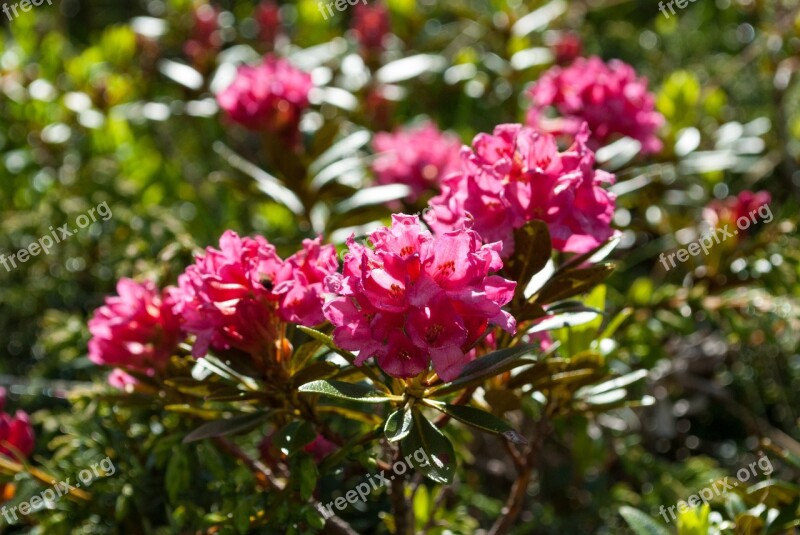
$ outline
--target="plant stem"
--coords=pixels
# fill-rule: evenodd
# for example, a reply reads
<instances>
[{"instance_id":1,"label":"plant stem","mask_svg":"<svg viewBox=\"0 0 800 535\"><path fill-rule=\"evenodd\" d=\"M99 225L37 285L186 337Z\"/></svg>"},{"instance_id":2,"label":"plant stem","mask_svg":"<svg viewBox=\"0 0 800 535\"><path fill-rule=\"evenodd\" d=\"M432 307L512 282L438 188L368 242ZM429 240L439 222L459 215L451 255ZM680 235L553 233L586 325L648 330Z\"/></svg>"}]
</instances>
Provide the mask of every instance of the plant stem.
<instances>
[{"instance_id":1,"label":"plant stem","mask_svg":"<svg viewBox=\"0 0 800 535\"><path fill-rule=\"evenodd\" d=\"M547 418L544 414L535 427L535 435L528 446L523 459L516 456L512 456L518 469L518 475L512 486L511 490L501 513L487 535L504 535L508 533L522 510L527 490L533 474L534 464L547 437L552 429Z\"/></svg>"},{"instance_id":2,"label":"plant stem","mask_svg":"<svg viewBox=\"0 0 800 535\"><path fill-rule=\"evenodd\" d=\"M395 524L395 535L413 535L413 519L410 515L410 511L405 496L405 486L403 477L395 477L391 482L391 500ZM402 458L399 447L395 454L394 462L402 461Z\"/></svg>"}]
</instances>

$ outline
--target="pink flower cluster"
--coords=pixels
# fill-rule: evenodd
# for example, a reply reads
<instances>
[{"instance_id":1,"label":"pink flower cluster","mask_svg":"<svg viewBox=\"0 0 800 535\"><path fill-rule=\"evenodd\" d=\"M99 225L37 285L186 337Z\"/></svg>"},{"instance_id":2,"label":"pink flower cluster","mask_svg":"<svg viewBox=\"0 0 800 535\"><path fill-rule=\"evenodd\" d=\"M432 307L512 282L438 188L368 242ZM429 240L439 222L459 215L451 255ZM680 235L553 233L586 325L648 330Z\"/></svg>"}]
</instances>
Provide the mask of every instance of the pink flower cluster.
<instances>
[{"instance_id":1,"label":"pink flower cluster","mask_svg":"<svg viewBox=\"0 0 800 535\"><path fill-rule=\"evenodd\" d=\"M588 58L579 58L567 67L554 67L543 74L530 91L532 102L527 118L527 124L557 135L575 135L583 122L587 122L592 132L592 148L596 149L617 137L628 136L641 142L643 154L661 151L662 145L655 132L664 122L663 116L655 110L653 93L648 92L646 78L639 78L631 66L619 60L611 60L608 64L595 56ZM555 109L559 117L550 119L547 115L548 109Z\"/></svg>"},{"instance_id":2,"label":"pink flower cluster","mask_svg":"<svg viewBox=\"0 0 800 535\"><path fill-rule=\"evenodd\" d=\"M184 53L196 64L205 65L208 61L222 46L222 40L219 29L218 20L220 10L215 6L208 4L203 4L195 8L192 14L193 20L193 24L190 37L184 45Z\"/></svg>"},{"instance_id":3,"label":"pink flower cluster","mask_svg":"<svg viewBox=\"0 0 800 535\"><path fill-rule=\"evenodd\" d=\"M330 275L327 288L339 296L324 306L324 315L335 327L333 338L340 347L359 352L356 364L361 365L368 358L375 357L383 370L394 377L413 377L428 369L429 362L444 381L455 379L469 359L467 355L471 345L483 335L489 325L496 325L511 333L516 330L514 317L500 308L512 299L516 283L488 273L502 268L499 243L484 245L475 231L460 229L434 237L422 228L417 216L392 215L392 227L379 229L370 235L374 250L356 243L352 237L348 241L349 253L345 255L343 275Z\"/></svg>"},{"instance_id":4,"label":"pink flower cluster","mask_svg":"<svg viewBox=\"0 0 800 535\"><path fill-rule=\"evenodd\" d=\"M161 293L152 282L139 283L122 278L117 285L118 296L106 298L106 304L98 309L88 324L92 338L89 343L89 358L96 364L120 367L109 376L109 383L119 388L137 382L126 370L154 375L162 370L186 333L196 335L192 353L197 357L205 356L209 347L220 350L233 348L255 355L262 355L278 338L277 324L282 320L310 326L322 323L323 287L325 278L339 269L334 245L321 245L321 239L305 240L302 249L284 261L262 236L240 238L234 231L226 231L220 239L220 249L208 248L178 279L178 287L170 287Z\"/></svg>"},{"instance_id":5,"label":"pink flower cluster","mask_svg":"<svg viewBox=\"0 0 800 535\"><path fill-rule=\"evenodd\" d=\"M475 137L472 147L462 149L462 171L445 179L442 184L442 193L430 201L431 212L426 214L426 220L437 233L463 227L471 227L487 242L499 241L503 243L502 255L507 258L514 251L513 232L530 220L537 219L547 222L554 248L560 251L579 253L586 252L612 236L611 220L614 212L615 196L602 187L615 181L612 174L594 168L594 153L586 146L589 133L585 124L577 132L572 146L564 152L559 152L555 137L518 124L497 125L492 135L482 133Z\"/></svg>"},{"instance_id":6,"label":"pink flower cluster","mask_svg":"<svg viewBox=\"0 0 800 535\"><path fill-rule=\"evenodd\" d=\"M461 144L456 136L440 132L432 123L427 122L419 126L408 128L401 128L392 133L384 132L376 134L373 143L373 148L377 154L372 167L380 184L406 184L413 190L409 200L413 202L424 192L436 188L443 177L459 168L460 159L459 155Z\"/></svg>"},{"instance_id":7,"label":"pink flower cluster","mask_svg":"<svg viewBox=\"0 0 800 535\"><path fill-rule=\"evenodd\" d=\"M25 457L29 456L33 452L35 441L35 436L34 431L28 416L24 411L18 410L13 416L3 411L6 399L6 390L0 387L0 454L9 458L16 459L19 454Z\"/></svg>"},{"instance_id":8,"label":"pink flower cluster","mask_svg":"<svg viewBox=\"0 0 800 535\"><path fill-rule=\"evenodd\" d=\"M706 221L714 227L719 227L726 223L735 225L737 220L743 216L746 220L752 212L758 212L759 206L768 205L771 201L771 196L769 192L765 191L760 191L756 192L745 190L740 193L736 196L731 196L722 200L712 200L704 211L703 216Z\"/></svg>"},{"instance_id":9,"label":"pink flower cluster","mask_svg":"<svg viewBox=\"0 0 800 535\"><path fill-rule=\"evenodd\" d=\"M312 83L310 75L292 66L288 61L268 55L260 66L241 66L233 83L216 96L220 106L231 120L253 130L264 130L272 132L287 133L294 137L302 114L309 104L309 93L312 87Z\"/></svg>"},{"instance_id":10,"label":"pink flower cluster","mask_svg":"<svg viewBox=\"0 0 800 535\"><path fill-rule=\"evenodd\" d=\"M220 239L220 249L209 248L178 278L178 289L173 292L185 331L196 336L193 353L197 357L204 356L210 346L216 349L236 348L253 355L262 354L277 340L276 323L280 320L311 326L325 321L322 315L322 290L325 277L337 270L339 264L333 245L322 246L320 238L304 241L302 250L283 261L277 254L274 247L261 236L240 238L234 231L226 231Z\"/></svg>"},{"instance_id":11,"label":"pink flower cluster","mask_svg":"<svg viewBox=\"0 0 800 535\"><path fill-rule=\"evenodd\" d=\"M371 4L359 4L355 6L351 27L357 40L365 51L370 54L378 53L384 49L384 40L391 30L389 11L387 7L381 3Z\"/></svg>"},{"instance_id":12,"label":"pink flower cluster","mask_svg":"<svg viewBox=\"0 0 800 535\"><path fill-rule=\"evenodd\" d=\"M92 337L88 344L89 358L94 364L118 367L151 375L165 366L181 339L179 318L172 311L173 302L168 291L162 293L151 280L140 283L124 278L117 282L117 296L107 297L104 305L96 310L88 325ZM118 385L118 374L112 377L112 384Z\"/></svg>"}]
</instances>

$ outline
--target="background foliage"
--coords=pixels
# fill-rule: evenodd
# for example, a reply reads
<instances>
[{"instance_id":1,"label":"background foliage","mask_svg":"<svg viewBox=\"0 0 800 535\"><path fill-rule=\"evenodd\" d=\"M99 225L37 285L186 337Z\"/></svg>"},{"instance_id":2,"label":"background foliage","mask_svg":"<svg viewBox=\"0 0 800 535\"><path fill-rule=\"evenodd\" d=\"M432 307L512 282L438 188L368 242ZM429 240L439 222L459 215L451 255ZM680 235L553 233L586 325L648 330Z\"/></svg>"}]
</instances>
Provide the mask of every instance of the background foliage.
<instances>
[{"instance_id":1,"label":"background foliage","mask_svg":"<svg viewBox=\"0 0 800 535\"><path fill-rule=\"evenodd\" d=\"M652 406L564 418L536 461L539 477L515 533L620 533L630 529L619 509L630 505L659 520L656 511L749 464L759 450L771 456L782 491L767 500L757 492L714 504L713 524L739 518L737 533L770 533L768 508L783 511L784 527L797 518L800 445L800 408L798 193L800 186L800 84L797 80L800 22L794 1L698 0L667 20L654 5L631 1L554 2L420 2L389 0L392 36L383 57L362 55L349 27L352 9L323 21L314 0L281 5L285 38L277 48L313 73L323 85L313 113L325 118L325 131L304 123L309 162L354 132L386 130L426 116L466 141L500 123L524 121L525 87L552 64L548 49L562 31L574 31L583 41L584 53L625 60L648 78L667 123L662 133L666 149L656 157L620 163L616 225L623 233L611 279L583 301L605 311L605 321L559 334L566 357L573 357L593 340L609 372L649 371L645 379L631 386L631 398L653 397ZM55 474L73 475L92 460L112 455L117 474L95 484L91 503L65 501L19 532L67 533L116 533L247 532L251 508L276 511L276 524L300 531L319 528L319 514L310 506L290 508L276 496L256 492L252 474L205 442L182 445L181 439L198 425L177 411L162 419L156 408L86 394L104 383L104 375L86 359L86 319L121 276L146 276L170 284L199 247L214 243L223 229L262 234L287 252L302 238L387 218L376 198L353 212L336 209L370 180L366 141L333 157L358 156L359 161L320 195L318 204L332 213L323 228L308 214L298 218L274 200L272 186L237 165L232 150L284 180L304 180L254 138L219 118L211 93L233 61L256 59L270 47L258 38L252 2L218 2L225 51L210 62L194 62L194 75L176 67L190 62L182 47L192 32L191 2L183 0L120 3L65 1L35 8L0 27L0 251L9 254L105 200L114 214L12 271L0 270L0 383L10 387L11 403L32 412L39 435L34 459ZM421 485L412 501L418 529L438 534L444 529L427 524L432 511L454 533L473 533L498 517L513 474L510 461L485 463L497 443L465 426L446 429L462 456L458 484L446 489ZM687 263L665 273L657 256L678 246L701 220L704 205L746 189L770 191L775 218L746 239L717 247L704 267ZM346 469L320 479L318 492L327 497L334 488L351 488L386 452L355 451ZM384 494L364 511L353 509L342 515L361 533L381 532L389 500ZM600 334L614 317L627 318L612 337ZM38 483L18 478L20 496L39 491ZM257 431L240 440L253 453L262 438ZM527 403L513 408L534 414L535 404Z\"/></svg>"}]
</instances>

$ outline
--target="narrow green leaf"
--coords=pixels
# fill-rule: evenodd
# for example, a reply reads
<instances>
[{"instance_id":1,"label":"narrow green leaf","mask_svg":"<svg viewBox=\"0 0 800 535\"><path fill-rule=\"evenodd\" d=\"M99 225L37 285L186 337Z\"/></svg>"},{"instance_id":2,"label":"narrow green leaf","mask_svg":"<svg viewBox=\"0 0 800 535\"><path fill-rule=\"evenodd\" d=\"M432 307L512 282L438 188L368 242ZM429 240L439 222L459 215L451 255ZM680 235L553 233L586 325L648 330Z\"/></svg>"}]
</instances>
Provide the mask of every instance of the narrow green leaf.
<instances>
[{"instance_id":1,"label":"narrow green leaf","mask_svg":"<svg viewBox=\"0 0 800 535\"><path fill-rule=\"evenodd\" d=\"M431 394L442 395L459 389L473 382L482 380L513 368L517 360L524 355L533 351L536 346L529 344L521 344L516 346L496 351L468 363L464 368L458 378L451 382L440 385L431 390Z\"/></svg>"},{"instance_id":2,"label":"narrow green leaf","mask_svg":"<svg viewBox=\"0 0 800 535\"><path fill-rule=\"evenodd\" d=\"M257 412L259 413L247 414L238 416L231 418L209 422L205 423L190 433L183 439L183 443L188 443L208 438L224 436L243 431L252 429L267 419L270 413L266 412Z\"/></svg>"},{"instance_id":3,"label":"narrow green leaf","mask_svg":"<svg viewBox=\"0 0 800 535\"><path fill-rule=\"evenodd\" d=\"M292 454L313 441L318 436L312 425L306 421L295 420L286 425L275 433L272 438L272 445L286 455Z\"/></svg>"},{"instance_id":4,"label":"narrow green leaf","mask_svg":"<svg viewBox=\"0 0 800 535\"><path fill-rule=\"evenodd\" d=\"M313 393L356 401L375 403L390 402L392 398L387 397L383 392L378 391L367 385L349 383L341 381L329 380L316 380L298 387L300 392Z\"/></svg>"},{"instance_id":5,"label":"narrow green leaf","mask_svg":"<svg viewBox=\"0 0 800 535\"><path fill-rule=\"evenodd\" d=\"M317 330L307 327L298 325L297 329L320 342L336 353L342 356L351 363L355 362L356 356L350 352L339 348L335 343L331 337Z\"/></svg>"},{"instance_id":6,"label":"narrow green leaf","mask_svg":"<svg viewBox=\"0 0 800 535\"><path fill-rule=\"evenodd\" d=\"M535 298L535 302L545 304L554 302L587 292L607 277L613 269L613 264L601 264L582 269L576 269L558 273L551 279L547 282Z\"/></svg>"},{"instance_id":7,"label":"narrow green leaf","mask_svg":"<svg viewBox=\"0 0 800 535\"><path fill-rule=\"evenodd\" d=\"M401 445L402 452L407 456L412 455L417 451L422 451L427 459L426 464L416 464L415 468L425 474L430 479L441 484L451 484L455 473L455 462L456 458L452 444L442 432L427 420L418 410L413 410L412 431L402 440Z\"/></svg>"},{"instance_id":8,"label":"narrow green leaf","mask_svg":"<svg viewBox=\"0 0 800 535\"><path fill-rule=\"evenodd\" d=\"M663 527L645 513L635 508L628 506L622 506L619 511L621 515L632 529L636 535L670 535L668 530Z\"/></svg>"},{"instance_id":9,"label":"narrow green leaf","mask_svg":"<svg viewBox=\"0 0 800 535\"><path fill-rule=\"evenodd\" d=\"M516 297L520 298L532 277L544 268L552 254L552 245L547 225L543 222L538 220L532 220L514 232L514 253L509 259L505 261L503 270L509 279L517 281Z\"/></svg>"},{"instance_id":10,"label":"narrow green leaf","mask_svg":"<svg viewBox=\"0 0 800 535\"><path fill-rule=\"evenodd\" d=\"M412 411L405 407L403 407L392 413L386 421L384 431L387 439L391 442L398 441L406 437L412 429Z\"/></svg>"},{"instance_id":11,"label":"narrow green leaf","mask_svg":"<svg viewBox=\"0 0 800 535\"><path fill-rule=\"evenodd\" d=\"M519 433L503 420L485 411L470 406L462 405L457 405L435 402L430 405L457 420L486 432L504 436L506 439L516 444L527 444L528 441Z\"/></svg>"}]
</instances>

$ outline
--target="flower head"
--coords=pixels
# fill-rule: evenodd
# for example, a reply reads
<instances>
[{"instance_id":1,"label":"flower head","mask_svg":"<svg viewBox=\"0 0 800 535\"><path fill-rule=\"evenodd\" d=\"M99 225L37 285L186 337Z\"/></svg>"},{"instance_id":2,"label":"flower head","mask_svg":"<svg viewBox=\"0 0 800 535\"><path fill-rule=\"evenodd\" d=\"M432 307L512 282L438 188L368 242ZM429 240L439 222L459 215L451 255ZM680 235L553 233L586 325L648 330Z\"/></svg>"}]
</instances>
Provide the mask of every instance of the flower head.
<instances>
[{"instance_id":1,"label":"flower head","mask_svg":"<svg viewBox=\"0 0 800 535\"><path fill-rule=\"evenodd\" d=\"M479 236L472 230L460 229L435 237L422 228L417 216L393 215L391 227L379 229L369 236L375 249L364 247L350 238L342 276L334 275L328 278L328 288L339 296L324 306L325 317L335 326L334 339L341 348L359 351L356 365L374 356L383 370L394 377L413 377L428 369L430 362L443 381L455 378L469 359L467 354L471 345L483 335L489 325L497 325L509 332L515 332L516 323L513 317L500 308L512 299L516 283L488 274L502 268L499 243L483 245Z\"/></svg>"},{"instance_id":2,"label":"flower head","mask_svg":"<svg viewBox=\"0 0 800 535\"><path fill-rule=\"evenodd\" d=\"M276 39L282 32L282 19L279 5L272 0L262 0L256 8L254 15L259 27L259 38L264 42L271 45L275 43Z\"/></svg>"},{"instance_id":3,"label":"flower head","mask_svg":"<svg viewBox=\"0 0 800 535\"><path fill-rule=\"evenodd\" d=\"M310 75L294 67L287 61L269 55L260 66L241 66L233 83L216 96L220 106L231 120L253 130L261 130L296 135L301 115L309 104L309 93L312 87L312 83Z\"/></svg>"},{"instance_id":4,"label":"flower head","mask_svg":"<svg viewBox=\"0 0 800 535\"><path fill-rule=\"evenodd\" d=\"M193 354L197 357L203 356L210 346L216 349L237 349L252 354L270 354L278 337L278 322L291 321L307 325L315 325L322 321L322 286L325 276L337 270L338 264L333 246L320 246L320 239L304 241L302 250L285 261L281 260L274 247L261 236L240 238L235 232L228 230L221 236L219 249L209 248L178 278L177 304L176 309L182 317L184 330L196 336Z\"/></svg>"},{"instance_id":5,"label":"flower head","mask_svg":"<svg viewBox=\"0 0 800 535\"><path fill-rule=\"evenodd\" d=\"M351 26L358 41L365 50L370 53L382 51L384 47L384 38L389 33L391 28L388 8L382 4L359 4L355 8Z\"/></svg>"},{"instance_id":6,"label":"flower head","mask_svg":"<svg viewBox=\"0 0 800 535\"><path fill-rule=\"evenodd\" d=\"M503 242L502 256L507 257L514 251L513 232L530 220L539 219L548 224L554 248L561 251L583 253L600 244L614 234L610 226L614 208L614 196L602 187L614 182L614 175L594 168L594 154L587 146L588 131L585 125L579 131L572 146L564 152L559 152L555 137L518 124L507 124L496 127L493 134L480 134L474 138L472 149L462 148L463 170L443 180L441 194L430 201L431 212L425 218L435 231L440 233L456 228L470 226L487 241Z\"/></svg>"},{"instance_id":7,"label":"flower head","mask_svg":"<svg viewBox=\"0 0 800 535\"><path fill-rule=\"evenodd\" d=\"M0 413L0 455L15 459L19 453L26 457L30 455L34 449L35 435L28 416L25 412L20 410L13 416L4 412Z\"/></svg>"},{"instance_id":8,"label":"flower head","mask_svg":"<svg viewBox=\"0 0 800 535\"><path fill-rule=\"evenodd\" d=\"M170 296L171 290L161 292L151 280L140 283L124 277L117 282L117 295L106 298L104 306L97 309L87 325L92 336L88 344L89 358L94 364L119 367L149 374L153 374L165 366L181 339L179 319L172 311L173 302Z\"/></svg>"},{"instance_id":9,"label":"flower head","mask_svg":"<svg viewBox=\"0 0 800 535\"><path fill-rule=\"evenodd\" d=\"M192 14L193 22L190 37L184 45L184 52L195 64L204 64L222 47L222 40L219 29L218 18L221 11L216 7L209 4L203 4L195 8Z\"/></svg>"},{"instance_id":10,"label":"flower head","mask_svg":"<svg viewBox=\"0 0 800 535\"><path fill-rule=\"evenodd\" d=\"M642 153L654 153L661 150L662 144L655 132L664 122L664 117L655 110L655 97L648 91L646 78L638 78L634 68L618 59L606 63L597 57L577 59L567 67L554 67L544 73L531 89L529 94L532 100L527 119L527 124L557 135L575 135L585 121L592 131L592 149L604 144L618 137L627 136L642 142ZM554 109L559 117L553 119L547 116L548 109Z\"/></svg>"},{"instance_id":11,"label":"flower head","mask_svg":"<svg viewBox=\"0 0 800 535\"><path fill-rule=\"evenodd\" d=\"M458 169L460 160L459 155L461 144L456 136L440 132L436 126L429 122L417 127L399 129L392 133L384 132L376 134L372 145L377 154L373 166L379 184L391 184L398 183L408 185L412 191L411 202L426 191L436 188L443 177Z\"/></svg>"}]
</instances>

